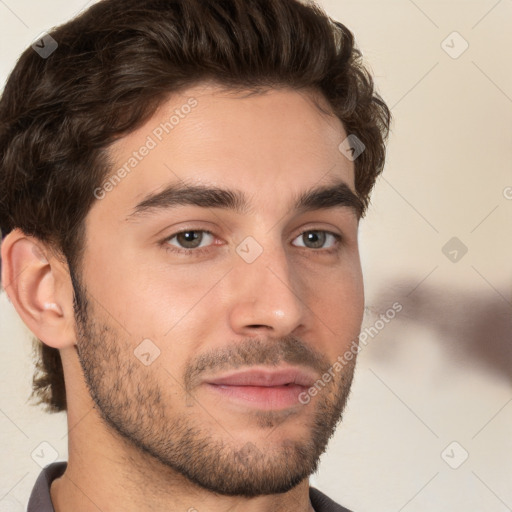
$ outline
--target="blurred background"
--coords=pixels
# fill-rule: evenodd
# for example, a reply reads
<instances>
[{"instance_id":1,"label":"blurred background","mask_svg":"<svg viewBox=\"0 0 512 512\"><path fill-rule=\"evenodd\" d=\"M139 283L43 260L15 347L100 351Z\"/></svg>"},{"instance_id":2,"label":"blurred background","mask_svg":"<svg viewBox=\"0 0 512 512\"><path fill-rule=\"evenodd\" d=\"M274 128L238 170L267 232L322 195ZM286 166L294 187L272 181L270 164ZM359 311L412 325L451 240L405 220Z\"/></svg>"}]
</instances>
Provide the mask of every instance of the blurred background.
<instances>
[{"instance_id":1,"label":"blurred background","mask_svg":"<svg viewBox=\"0 0 512 512\"><path fill-rule=\"evenodd\" d=\"M395 115L386 168L375 189L372 204L360 231L367 309L363 327L368 339L360 354L352 394L342 422L311 483L354 512L431 512L512 512L512 31L512 0L386 0L324 0L319 2L331 15L353 31L380 92ZM51 444L60 460L68 458L65 414L50 415L27 403L33 371L30 336L3 292L0 296L0 429L3 455L0 462L0 511L23 511L40 468L31 455L44 442ZM94 2L79 0L0 0L0 88L22 50L44 31L67 20ZM403 306L391 321L380 318L397 303Z\"/></svg>"}]
</instances>

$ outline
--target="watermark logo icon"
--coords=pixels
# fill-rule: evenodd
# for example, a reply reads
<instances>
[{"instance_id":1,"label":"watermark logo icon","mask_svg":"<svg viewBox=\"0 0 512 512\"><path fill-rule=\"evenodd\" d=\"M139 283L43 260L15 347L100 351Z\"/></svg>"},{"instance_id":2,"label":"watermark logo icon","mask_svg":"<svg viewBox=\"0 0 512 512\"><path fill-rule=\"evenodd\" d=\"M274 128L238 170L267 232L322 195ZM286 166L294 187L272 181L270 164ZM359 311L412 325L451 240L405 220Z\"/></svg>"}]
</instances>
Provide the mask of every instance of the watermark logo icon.
<instances>
[{"instance_id":1,"label":"watermark logo icon","mask_svg":"<svg viewBox=\"0 0 512 512\"><path fill-rule=\"evenodd\" d=\"M366 147L362 141L355 135L351 134L339 145L339 149L342 154L350 161L354 161L365 151Z\"/></svg>"},{"instance_id":2,"label":"watermark logo icon","mask_svg":"<svg viewBox=\"0 0 512 512\"><path fill-rule=\"evenodd\" d=\"M149 339L145 339L134 349L134 355L146 366L150 366L159 356L161 352L160 350L153 341Z\"/></svg>"},{"instance_id":3,"label":"watermark logo icon","mask_svg":"<svg viewBox=\"0 0 512 512\"><path fill-rule=\"evenodd\" d=\"M443 246L442 251L445 256L453 263L457 263L466 255L468 251L468 247L457 237L453 237Z\"/></svg>"},{"instance_id":4,"label":"watermark logo icon","mask_svg":"<svg viewBox=\"0 0 512 512\"><path fill-rule=\"evenodd\" d=\"M441 44L441 48L453 59L458 59L469 47L469 43L465 40L461 34L455 31L450 34L443 40Z\"/></svg>"},{"instance_id":5,"label":"watermark logo icon","mask_svg":"<svg viewBox=\"0 0 512 512\"><path fill-rule=\"evenodd\" d=\"M236 251L239 256L247 263L250 264L254 262L263 252L263 248L252 236L247 237L237 246Z\"/></svg>"},{"instance_id":6,"label":"watermark logo icon","mask_svg":"<svg viewBox=\"0 0 512 512\"><path fill-rule=\"evenodd\" d=\"M58 47L58 44L54 38L50 35L46 33L42 33L36 38L31 46L43 59L47 59Z\"/></svg>"},{"instance_id":7,"label":"watermark logo icon","mask_svg":"<svg viewBox=\"0 0 512 512\"><path fill-rule=\"evenodd\" d=\"M47 441L42 442L32 451L31 456L34 461L42 468L56 461L58 457L58 452Z\"/></svg>"},{"instance_id":8,"label":"watermark logo icon","mask_svg":"<svg viewBox=\"0 0 512 512\"><path fill-rule=\"evenodd\" d=\"M441 458L445 461L448 466L453 469L457 469L469 458L469 454L461 444L456 441L452 441L441 453Z\"/></svg>"}]
</instances>

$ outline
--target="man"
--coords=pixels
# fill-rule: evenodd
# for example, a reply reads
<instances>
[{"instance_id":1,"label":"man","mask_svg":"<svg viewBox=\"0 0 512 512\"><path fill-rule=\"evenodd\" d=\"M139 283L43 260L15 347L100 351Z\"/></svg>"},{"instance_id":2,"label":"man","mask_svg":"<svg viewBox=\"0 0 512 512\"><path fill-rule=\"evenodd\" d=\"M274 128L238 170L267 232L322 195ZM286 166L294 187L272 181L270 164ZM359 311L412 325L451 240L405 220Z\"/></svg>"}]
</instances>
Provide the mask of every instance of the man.
<instances>
[{"instance_id":1,"label":"man","mask_svg":"<svg viewBox=\"0 0 512 512\"><path fill-rule=\"evenodd\" d=\"M359 335L364 299L357 235L376 178L382 170L390 116L364 68L350 32L327 17L317 6L293 0L103 0L75 19L54 30L22 55L7 83L0 104L0 220L4 238L2 246L2 284L17 312L38 339L40 355L33 394L52 411L68 411L69 460L46 467L35 484L28 507L29 512L144 511L346 511L308 483L341 417L352 379L356 357L345 356Z\"/></svg>"}]
</instances>

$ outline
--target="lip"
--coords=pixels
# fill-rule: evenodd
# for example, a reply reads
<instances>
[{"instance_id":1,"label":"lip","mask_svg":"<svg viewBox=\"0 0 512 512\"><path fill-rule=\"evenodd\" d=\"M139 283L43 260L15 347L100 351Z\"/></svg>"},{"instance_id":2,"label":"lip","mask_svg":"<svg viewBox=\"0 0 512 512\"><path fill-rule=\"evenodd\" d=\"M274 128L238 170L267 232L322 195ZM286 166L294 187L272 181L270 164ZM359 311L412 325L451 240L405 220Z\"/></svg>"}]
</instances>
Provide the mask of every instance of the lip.
<instances>
[{"instance_id":1,"label":"lip","mask_svg":"<svg viewBox=\"0 0 512 512\"><path fill-rule=\"evenodd\" d=\"M218 377L207 379L203 382L209 390L226 400L239 406L253 408L261 410L282 410L301 405L299 398L302 393L312 386L316 379L316 375L303 369L293 367L289 368L270 368L259 367L231 372Z\"/></svg>"},{"instance_id":2,"label":"lip","mask_svg":"<svg viewBox=\"0 0 512 512\"><path fill-rule=\"evenodd\" d=\"M316 379L316 375L307 370L295 367L283 368L278 369L272 368L257 367L244 370L234 371L205 381L206 383L214 385L235 386L279 387L277 386L296 385L303 387L311 387Z\"/></svg>"}]
</instances>

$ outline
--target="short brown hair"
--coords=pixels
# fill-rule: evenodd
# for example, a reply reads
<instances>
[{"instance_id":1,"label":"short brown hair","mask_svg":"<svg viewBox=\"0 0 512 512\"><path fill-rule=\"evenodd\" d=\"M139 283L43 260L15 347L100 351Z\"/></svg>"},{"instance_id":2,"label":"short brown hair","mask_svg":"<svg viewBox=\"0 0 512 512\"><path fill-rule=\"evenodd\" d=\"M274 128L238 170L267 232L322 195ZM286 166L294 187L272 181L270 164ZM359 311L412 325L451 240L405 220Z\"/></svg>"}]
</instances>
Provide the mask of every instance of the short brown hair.
<instances>
[{"instance_id":1,"label":"short brown hair","mask_svg":"<svg viewBox=\"0 0 512 512\"><path fill-rule=\"evenodd\" d=\"M296 0L102 0L74 19L48 33L59 47L45 59L31 47L23 53L8 80L0 102L0 227L4 236L16 227L48 244L66 259L70 269L78 269L84 246L84 219L96 199L93 192L111 171L106 150L112 142L142 126L169 95L207 80L235 89L252 90L282 86L321 92L350 135L354 133L367 149L355 160L355 187L364 207L368 206L370 193L384 165L386 140L391 116L386 105L374 90L372 78L363 64L352 34L344 25L331 19L315 3ZM32 394L51 411L66 410L66 396L60 352L37 341L35 348L38 352Z\"/></svg>"}]
</instances>

